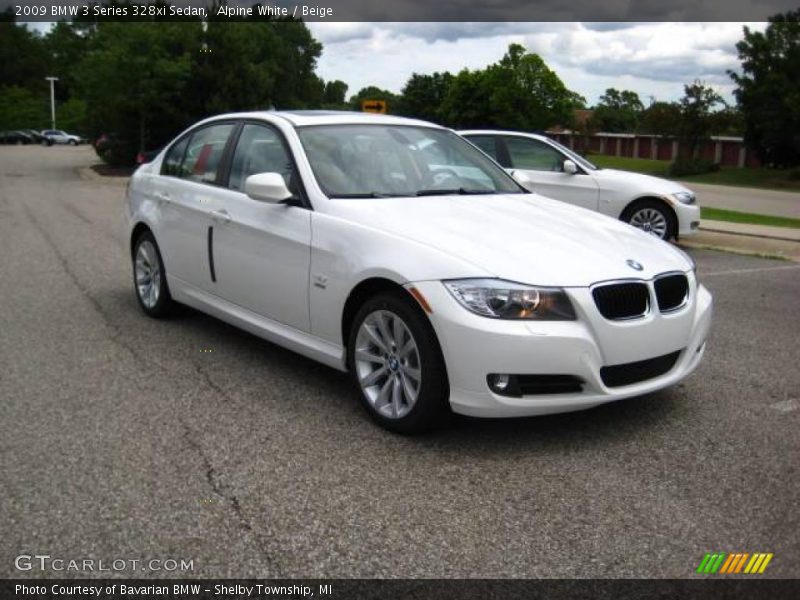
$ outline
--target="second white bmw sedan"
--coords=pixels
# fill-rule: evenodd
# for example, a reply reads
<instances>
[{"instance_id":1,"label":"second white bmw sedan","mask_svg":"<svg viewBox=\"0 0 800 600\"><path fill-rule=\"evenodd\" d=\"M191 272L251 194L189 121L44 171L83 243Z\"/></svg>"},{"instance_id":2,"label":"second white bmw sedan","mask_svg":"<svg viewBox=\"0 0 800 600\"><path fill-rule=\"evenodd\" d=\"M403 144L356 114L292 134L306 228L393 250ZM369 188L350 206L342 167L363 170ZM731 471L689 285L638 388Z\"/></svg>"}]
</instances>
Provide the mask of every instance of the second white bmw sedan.
<instances>
[{"instance_id":1,"label":"second white bmw sedan","mask_svg":"<svg viewBox=\"0 0 800 600\"><path fill-rule=\"evenodd\" d=\"M167 314L172 302L187 304L332 367L350 372L362 403L373 418L387 428L408 433L432 426L447 410L482 417L520 416L577 410L671 386L689 375L702 359L713 307L709 293L697 282L692 260L679 250L619 221L527 192L489 158L452 131L420 121L355 113L305 112L260 112L226 115L202 121L177 137L150 163L139 168L131 178L126 205L135 290L144 313L157 318Z\"/></svg>"},{"instance_id":2,"label":"second white bmw sedan","mask_svg":"<svg viewBox=\"0 0 800 600\"><path fill-rule=\"evenodd\" d=\"M525 187L534 192L617 218L662 239L667 240L696 233L700 223L700 209L692 191L675 182L643 174L620 170L600 168L568 148L545 136L509 131L472 130L458 132L483 150L514 175L523 174Z\"/></svg>"}]
</instances>

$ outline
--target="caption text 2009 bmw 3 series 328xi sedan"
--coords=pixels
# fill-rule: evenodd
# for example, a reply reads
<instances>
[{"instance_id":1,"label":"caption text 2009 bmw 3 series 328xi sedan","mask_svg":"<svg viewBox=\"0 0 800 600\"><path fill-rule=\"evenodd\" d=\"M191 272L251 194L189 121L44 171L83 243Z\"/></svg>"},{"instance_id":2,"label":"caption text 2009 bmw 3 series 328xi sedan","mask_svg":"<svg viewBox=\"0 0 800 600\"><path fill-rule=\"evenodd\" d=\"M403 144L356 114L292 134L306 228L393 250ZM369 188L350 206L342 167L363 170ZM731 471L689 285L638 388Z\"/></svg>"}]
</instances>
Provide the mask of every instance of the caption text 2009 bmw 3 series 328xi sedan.
<instances>
[{"instance_id":1,"label":"caption text 2009 bmw 3 series 328xi sedan","mask_svg":"<svg viewBox=\"0 0 800 600\"><path fill-rule=\"evenodd\" d=\"M131 178L126 205L135 288L142 310L153 318L165 316L173 302L189 305L332 367L350 372L364 407L380 425L408 433L429 427L448 411L483 417L511 417L577 410L663 388L684 379L701 361L711 319L712 297L696 279L693 261L676 247L614 219L528 192L496 163L452 131L424 122L386 116L323 112L260 112L225 115L202 121L177 137L150 163L139 168Z\"/></svg>"}]
</instances>

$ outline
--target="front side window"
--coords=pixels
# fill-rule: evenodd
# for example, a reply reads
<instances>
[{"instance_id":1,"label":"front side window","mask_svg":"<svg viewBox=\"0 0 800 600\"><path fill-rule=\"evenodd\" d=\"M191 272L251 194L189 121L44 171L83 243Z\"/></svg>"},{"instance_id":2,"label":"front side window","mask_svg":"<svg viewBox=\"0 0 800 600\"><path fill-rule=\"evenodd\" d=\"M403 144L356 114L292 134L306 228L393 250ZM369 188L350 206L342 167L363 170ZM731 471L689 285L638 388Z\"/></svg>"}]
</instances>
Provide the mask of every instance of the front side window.
<instances>
[{"instance_id":1,"label":"front side window","mask_svg":"<svg viewBox=\"0 0 800 600\"><path fill-rule=\"evenodd\" d=\"M469 136L467 139L483 151L497 161L498 157L496 146L496 139L492 136Z\"/></svg>"},{"instance_id":2,"label":"front side window","mask_svg":"<svg viewBox=\"0 0 800 600\"><path fill-rule=\"evenodd\" d=\"M564 158L562 154L547 144L533 139L514 137L506 137L506 144L513 168L530 170L558 172L563 171L563 164Z\"/></svg>"},{"instance_id":3,"label":"front side window","mask_svg":"<svg viewBox=\"0 0 800 600\"><path fill-rule=\"evenodd\" d=\"M273 129L266 126L251 124L246 124L243 128L236 146L231 166L229 181L229 187L235 190L244 191L244 181L251 175L261 173L274 172L282 175L288 188L293 194L297 195L297 179L291 158L279 134Z\"/></svg>"},{"instance_id":4,"label":"front side window","mask_svg":"<svg viewBox=\"0 0 800 600\"><path fill-rule=\"evenodd\" d=\"M298 128L298 134L320 187L330 198L343 198L461 194L523 193L522 189L501 169L471 144L450 131L425 127L398 125L367 124L363 125L321 125Z\"/></svg>"},{"instance_id":5,"label":"front side window","mask_svg":"<svg viewBox=\"0 0 800 600\"><path fill-rule=\"evenodd\" d=\"M190 138L180 170L179 176L194 181L204 183L214 183L216 179L218 170L228 138L233 130L234 125L226 123L205 127L195 132Z\"/></svg>"}]
</instances>

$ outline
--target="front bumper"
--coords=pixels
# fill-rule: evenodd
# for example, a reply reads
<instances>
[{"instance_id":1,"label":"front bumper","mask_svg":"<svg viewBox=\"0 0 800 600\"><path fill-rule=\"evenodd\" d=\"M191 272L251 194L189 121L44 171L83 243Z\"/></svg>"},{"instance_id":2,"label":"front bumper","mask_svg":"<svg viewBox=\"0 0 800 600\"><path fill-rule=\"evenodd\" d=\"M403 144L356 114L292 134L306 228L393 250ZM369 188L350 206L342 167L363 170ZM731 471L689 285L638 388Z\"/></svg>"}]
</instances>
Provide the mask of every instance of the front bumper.
<instances>
[{"instance_id":1,"label":"front bumper","mask_svg":"<svg viewBox=\"0 0 800 600\"><path fill-rule=\"evenodd\" d=\"M513 321L492 319L473 314L458 304L440 281L417 282L409 285L418 288L434 311L429 316L441 345L449 377L451 407L454 412L477 417L517 417L583 410L604 403L645 394L676 384L690 374L698 365L704 353L712 312L712 296L689 273L690 293L688 303L678 311L666 315L653 310L643 318L627 321L610 321L603 318L595 307L589 288L567 288L578 317L577 321L561 322ZM573 375L583 380L582 391L577 393L512 396L497 395L488 387L487 376L492 373L526 375ZM600 369L605 366L635 362L676 352L681 351L673 367L662 375L630 385L607 387L601 378Z\"/></svg>"},{"instance_id":2,"label":"front bumper","mask_svg":"<svg viewBox=\"0 0 800 600\"><path fill-rule=\"evenodd\" d=\"M678 225L678 237L696 234L699 228L701 209L697 204L688 205L673 200L672 205L677 217Z\"/></svg>"}]
</instances>

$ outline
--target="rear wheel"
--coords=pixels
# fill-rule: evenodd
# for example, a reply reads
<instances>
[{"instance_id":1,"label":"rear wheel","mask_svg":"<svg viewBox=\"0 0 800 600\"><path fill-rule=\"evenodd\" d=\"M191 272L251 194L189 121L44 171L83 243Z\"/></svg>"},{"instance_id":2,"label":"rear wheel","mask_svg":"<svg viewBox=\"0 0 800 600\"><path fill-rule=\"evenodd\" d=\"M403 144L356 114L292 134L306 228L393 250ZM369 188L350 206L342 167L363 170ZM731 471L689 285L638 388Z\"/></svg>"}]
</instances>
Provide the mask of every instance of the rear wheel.
<instances>
[{"instance_id":1,"label":"rear wheel","mask_svg":"<svg viewBox=\"0 0 800 600\"><path fill-rule=\"evenodd\" d=\"M677 230L674 214L664 203L656 200L641 200L630 205L624 212L620 219L629 224L663 240L668 240L676 236Z\"/></svg>"},{"instance_id":2,"label":"rear wheel","mask_svg":"<svg viewBox=\"0 0 800 600\"><path fill-rule=\"evenodd\" d=\"M439 345L432 327L419 306L401 292L379 294L365 302L356 315L349 335L348 359L351 375L365 409L376 422L387 429L402 433L416 433L436 426L447 413L449 391L445 366Z\"/></svg>"},{"instance_id":3,"label":"rear wheel","mask_svg":"<svg viewBox=\"0 0 800 600\"><path fill-rule=\"evenodd\" d=\"M173 303L168 287L162 260L157 244L151 232L147 230L138 237L133 249L133 268L134 284L139 305L148 317L159 318L166 316L172 307Z\"/></svg>"}]
</instances>

